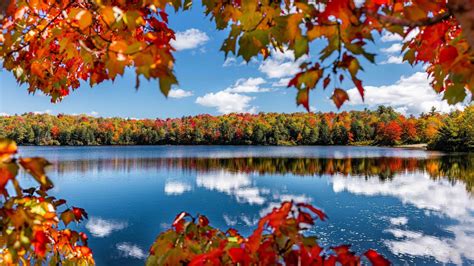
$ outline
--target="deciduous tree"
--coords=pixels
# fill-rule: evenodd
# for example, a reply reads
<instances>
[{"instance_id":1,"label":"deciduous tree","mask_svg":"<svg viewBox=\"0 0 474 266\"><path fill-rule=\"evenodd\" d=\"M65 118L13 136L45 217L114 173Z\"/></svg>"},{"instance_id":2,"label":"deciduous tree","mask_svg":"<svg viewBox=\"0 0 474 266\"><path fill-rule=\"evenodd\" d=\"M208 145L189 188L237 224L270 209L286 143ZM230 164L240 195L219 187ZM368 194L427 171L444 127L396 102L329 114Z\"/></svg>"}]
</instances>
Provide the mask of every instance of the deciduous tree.
<instances>
[{"instance_id":1,"label":"deciduous tree","mask_svg":"<svg viewBox=\"0 0 474 266\"><path fill-rule=\"evenodd\" d=\"M463 101L467 95L466 90L474 91L474 69L472 61L474 42L474 5L470 0L405 0L401 1L385 0L367 0L356 4L354 0L289 1L203 0L206 15L210 16L219 30L228 30L229 34L220 49L227 55L233 53L248 61L253 57L269 58L275 51L292 52L296 59L308 55L308 60L300 65L300 70L287 85L297 87L297 102L309 110L309 93L317 87L326 88L332 84L333 94L331 98L338 108L349 99L348 95L341 87L340 83L349 82L359 90L360 97L364 98L364 88L359 77L363 60L375 63L375 55L366 45L373 41L378 33L390 32L403 38L403 60L411 64L424 63L434 90L439 93L444 92L444 98L451 104ZM126 67L133 67L137 77L137 88L141 77L159 80L161 90L165 95L177 81L173 73L173 48L170 43L175 37L168 25L167 4L176 10L187 9L191 6L191 0L140 0L136 1L62 0L17 0L13 1L2 1L1 9L0 56L3 62L3 67L14 74L19 83L27 83L29 92L41 91L51 97L52 101L58 101L80 86L81 80L93 85L123 75Z\"/></svg>"}]
</instances>

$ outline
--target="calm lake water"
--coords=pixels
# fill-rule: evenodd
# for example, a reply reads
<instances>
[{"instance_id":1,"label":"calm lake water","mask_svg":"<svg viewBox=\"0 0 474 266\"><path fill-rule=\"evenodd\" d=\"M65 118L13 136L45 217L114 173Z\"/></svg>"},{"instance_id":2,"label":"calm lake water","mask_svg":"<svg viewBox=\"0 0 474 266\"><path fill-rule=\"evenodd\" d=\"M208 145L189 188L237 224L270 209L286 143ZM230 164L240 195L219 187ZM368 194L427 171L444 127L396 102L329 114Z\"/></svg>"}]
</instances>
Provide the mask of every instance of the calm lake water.
<instances>
[{"instance_id":1,"label":"calm lake water","mask_svg":"<svg viewBox=\"0 0 474 266\"><path fill-rule=\"evenodd\" d=\"M466 155L445 155L417 150L364 147L250 147L216 146L131 146L127 147L21 147L22 156L44 156L54 164L49 170L49 175L55 184L54 195L68 200L68 204L85 208L89 214L89 220L79 225L79 229L88 233L97 265L143 265L150 246L158 234L169 227L176 214L183 210L207 215L214 226L224 229L231 227L237 228L245 235L250 234L258 219L283 200L311 203L325 211L329 217L328 222L319 222L311 232L318 236L323 245L353 244L353 249L359 253L373 247L396 264L474 264L474 158ZM31 182L25 176L23 182Z\"/></svg>"}]
</instances>

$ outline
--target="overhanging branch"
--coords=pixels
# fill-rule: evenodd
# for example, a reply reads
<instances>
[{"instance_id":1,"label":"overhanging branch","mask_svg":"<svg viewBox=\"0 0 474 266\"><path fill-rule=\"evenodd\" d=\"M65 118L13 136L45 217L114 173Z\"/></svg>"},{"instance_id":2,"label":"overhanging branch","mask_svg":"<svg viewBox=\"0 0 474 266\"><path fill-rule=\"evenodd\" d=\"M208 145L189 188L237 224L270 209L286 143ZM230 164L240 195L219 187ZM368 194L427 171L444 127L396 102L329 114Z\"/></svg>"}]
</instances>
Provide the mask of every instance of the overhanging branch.
<instances>
[{"instance_id":1,"label":"overhanging branch","mask_svg":"<svg viewBox=\"0 0 474 266\"><path fill-rule=\"evenodd\" d=\"M368 14L376 18L381 22L385 24L395 25L407 27L411 27L430 26L451 18L452 17L452 13L448 10L449 11L444 12L432 17L427 17L427 18L415 21L404 18L397 17L375 13L370 13Z\"/></svg>"}]
</instances>

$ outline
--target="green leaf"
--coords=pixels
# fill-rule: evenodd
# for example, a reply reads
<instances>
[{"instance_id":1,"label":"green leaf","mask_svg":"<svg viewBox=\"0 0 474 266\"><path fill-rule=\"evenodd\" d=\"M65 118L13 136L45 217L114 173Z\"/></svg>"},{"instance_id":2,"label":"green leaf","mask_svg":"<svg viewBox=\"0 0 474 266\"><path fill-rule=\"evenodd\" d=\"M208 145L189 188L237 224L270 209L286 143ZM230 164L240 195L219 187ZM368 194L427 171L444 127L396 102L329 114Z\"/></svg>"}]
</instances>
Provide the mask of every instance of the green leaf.
<instances>
[{"instance_id":1,"label":"green leaf","mask_svg":"<svg viewBox=\"0 0 474 266\"><path fill-rule=\"evenodd\" d=\"M159 84L161 92L167 97L170 90L171 90L171 86L177 84L177 80L175 76L172 74L159 78Z\"/></svg>"},{"instance_id":2,"label":"green leaf","mask_svg":"<svg viewBox=\"0 0 474 266\"><path fill-rule=\"evenodd\" d=\"M256 12L254 11L252 12L247 12L243 13L240 19L241 24L244 31L248 31L255 30L258 25L261 21L263 16L260 12Z\"/></svg>"},{"instance_id":3,"label":"green leaf","mask_svg":"<svg viewBox=\"0 0 474 266\"><path fill-rule=\"evenodd\" d=\"M464 86L464 84L460 83L455 83L453 84L447 88L444 94L444 99L446 99L448 103L448 104L453 105L455 104L463 101L467 95Z\"/></svg>"},{"instance_id":4,"label":"green leaf","mask_svg":"<svg viewBox=\"0 0 474 266\"><path fill-rule=\"evenodd\" d=\"M364 50L362 53L365 58L372 63L375 63L375 54L365 52Z\"/></svg>"},{"instance_id":5,"label":"green leaf","mask_svg":"<svg viewBox=\"0 0 474 266\"><path fill-rule=\"evenodd\" d=\"M415 60L415 50L413 49L409 49L404 55L403 57L403 61L408 61L412 66Z\"/></svg>"},{"instance_id":6,"label":"green leaf","mask_svg":"<svg viewBox=\"0 0 474 266\"><path fill-rule=\"evenodd\" d=\"M297 38L294 45L294 49L295 57L296 59L308 53L309 48L308 45L308 39L305 37L300 37L302 38Z\"/></svg>"},{"instance_id":7,"label":"green leaf","mask_svg":"<svg viewBox=\"0 0 474 266\"><path fill-rule=\"evenodd\" d=\"M187 10L191 8L193 2L191 1L193 0L186 0L184 1L183 10Z\"/></svg>"},{"instance_id":8,"label":"green leaf","mask_svg":"<svg viewBox=\"0 0 474 266\"><path fill-rule=\"evenodd\" d=\"M269 42L269 37L267 32L262 30L256 30L251 32L243 34L239 41L239 50L238 55L241 56L248 62L252 57L257 55L263 47L264 49Z\"/></svg>"}]
</instances>

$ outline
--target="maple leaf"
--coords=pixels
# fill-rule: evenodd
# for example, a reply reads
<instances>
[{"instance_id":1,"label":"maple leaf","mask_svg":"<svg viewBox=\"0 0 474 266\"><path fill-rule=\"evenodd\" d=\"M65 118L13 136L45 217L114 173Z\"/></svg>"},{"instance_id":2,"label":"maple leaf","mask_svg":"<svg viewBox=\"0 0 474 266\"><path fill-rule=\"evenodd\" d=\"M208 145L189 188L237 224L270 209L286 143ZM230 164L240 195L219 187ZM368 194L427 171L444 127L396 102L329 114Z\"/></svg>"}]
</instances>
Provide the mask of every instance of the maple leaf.
<instances>
[{"instance_id":1,"label":"maple leaf","mask_svg":"<svg viewBox=\"0 0 474 266\"><path fill-rule=\"evenodd\" d=\"M336 88L334 91L332 96L331 97L331 98L335 104L338 109L342 106L345 101L349 100L349 97L346 91L339 88Z\"/></svg>"}]
</instances>

